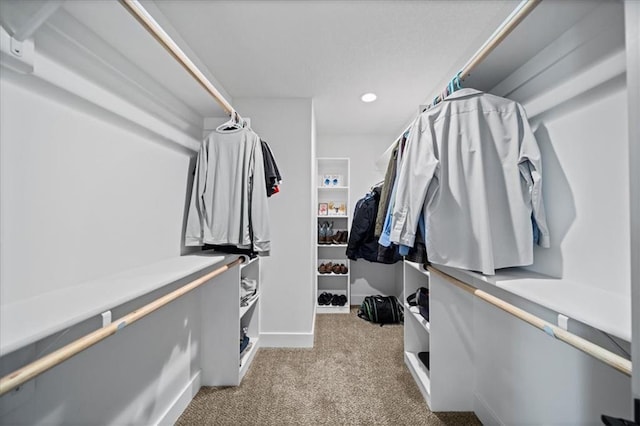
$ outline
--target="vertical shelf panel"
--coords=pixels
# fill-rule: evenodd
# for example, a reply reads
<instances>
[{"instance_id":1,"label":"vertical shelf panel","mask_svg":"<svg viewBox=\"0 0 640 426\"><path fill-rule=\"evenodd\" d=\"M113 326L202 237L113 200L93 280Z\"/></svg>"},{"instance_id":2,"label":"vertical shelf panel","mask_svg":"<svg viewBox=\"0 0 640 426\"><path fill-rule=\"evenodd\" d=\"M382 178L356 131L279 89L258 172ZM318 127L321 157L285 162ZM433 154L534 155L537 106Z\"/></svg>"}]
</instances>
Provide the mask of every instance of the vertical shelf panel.
<instances>
[{"instance_id":1,"label":"vertical shelf panel","mask_svg":"<svg viewBox=\"0 0 640 426\"><path fill-rule=\"evenodd\" d=\"M431 334L430 323L423 318L420 314L416 314L410 311L408 303L405 302L404 339L404 354L405 362L424 398L430 408L433 409L432 404L432 383L430 370L420 359L418 354L421 352L430 352L431 346ZM404 260L403 265L403 294L405 299L410 295L416 293L417 289L421 287L429 288L430 282L429 272L425 270L422 265Z\"/></svg>"},{"instance_id":2,"label":"vertical shelf panel","mask_svg":"<svg viewBox=\"0 0 640 426\"><path fill-rule=\"evenodd\" d=\"M201 357L202 363L202 386L238 386L245 375L259 347L260 289L260 258L255 258L248 263L232 269L215 278L215 282L202 287L201 309L202 331ZM245 307L240 307L240 295L241 281L244 277L257 280L258 296ZM240 357L240 329L245 326L252 346Z\"/></svg>"},{"instance_id":3,"label":"vertical shelf panel","mask_svg":"<svg viewBox=\"0 0 640 426\"><path fill-rule=\"evenodd\" d=\"M349 158L317 158L316 197L317 218L313 225L316 229L318 234L320 225L326 222L332 225L332 232L343 231L350 231L350 191L349 187L350 175L350 163ZM343 264L350 270L349 260L346 256L346 242L339 244L321 244L319 234L316 241L316 256L315 287L316 313L349 313L350 301L350 273L342 274L331 273L321 274L317 269L321 264L328 262ZM345 306L319 305L318 296L324 292L335 294L343 294L348 298ZM322 203L324 208L319 208Z\"/></svg>"},{"instance_id":4,"label":"vertical shelf panel","mask_svg":"<svg viewBox=\"0 0 640 426\"><path fill-rule=\"evenodd\" d=\"M247 336L249 337L251 346L241 355L239 362L239 375L238 382L240 382L248 370L259 347L259 339L260 329L259 325L260 313L260 287L261 283L260 270L260 258L255 258L241 267L241 279L246 278L256 280L257 296L246 306L240 306L240 325L238 333L242 327L247 329Z\"/></svg>"}]
</instances>

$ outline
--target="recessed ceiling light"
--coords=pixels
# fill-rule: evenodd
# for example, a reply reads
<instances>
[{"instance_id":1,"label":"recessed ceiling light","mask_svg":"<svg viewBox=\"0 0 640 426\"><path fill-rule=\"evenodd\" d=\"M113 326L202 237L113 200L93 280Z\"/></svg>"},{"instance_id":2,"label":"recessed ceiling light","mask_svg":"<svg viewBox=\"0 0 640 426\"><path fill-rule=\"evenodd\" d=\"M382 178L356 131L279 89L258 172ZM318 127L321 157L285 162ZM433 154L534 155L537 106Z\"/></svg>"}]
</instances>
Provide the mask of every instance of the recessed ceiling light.
<instances>
[{"instance_id":1,"label":"recessed ceiling light","mask_svg":"<svg viewBox=\"0 0 640 426\"><path fill-rule=\"evenodd\" d=\"M369 103L374 101L377 99L377 95L373 93L366 93L361 96L361 100L366 103Z\"/></svg>"}]
</instances>

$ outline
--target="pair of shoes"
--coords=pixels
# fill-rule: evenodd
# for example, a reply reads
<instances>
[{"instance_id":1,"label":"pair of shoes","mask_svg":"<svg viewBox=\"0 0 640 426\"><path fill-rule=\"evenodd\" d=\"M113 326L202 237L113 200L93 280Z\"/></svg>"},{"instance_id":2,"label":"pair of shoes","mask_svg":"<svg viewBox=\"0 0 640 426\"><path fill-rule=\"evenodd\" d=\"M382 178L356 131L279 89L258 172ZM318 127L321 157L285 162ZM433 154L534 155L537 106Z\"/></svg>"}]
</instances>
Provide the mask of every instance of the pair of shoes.
<instances>
[{"instance_id":1,"label":"pair of shoes","mask_svg":"<svg viewBox=\"0 0 640 426\"><path fill-rule=\"evenodd\" d=\"M330 262L329 262L325 264L324 263L319 266L318 268L318 272L322 274L326 274L334 272L333 271L334 265Z\"/></svg>"},{"instance_id":2,"label":"pair of shoes","mask_svg":"<svg viewBox=\"0 0 640 426\"><path fill-rule=\"evenodd\" d=\"M330 293L324 292L318 296L318 304L322 306L323 305L330 305L332 300L334 296Z\"/></svg>"},{"instance_id":3,"label":"pair of shoes","mask_svg":"<svg viewBox=\"0 0 640 426\"><path fill-rule=\"evenodd\" d=\"M342 264L336 264L331 268L331 272L332 272L335 274L346 274L348 271L348 269L346 265Z\"/></svg>"},{"instance_id":4,"label":"pair of shoes","mask_svg":"<svg viewBox=\"0 0 640 426\"><path fill-rule=\"evenodd\" d=\"M333 244L346 244L347 242L348 231L344 230L346 231L337 231L335 235L332 237L331 242Z\"/></svg>"},{"instance_id":5,"label":"pair of shoes","mask_svg":"<svg viewBox=\"0 0 640 426\"><path fill-rule=\"evenodd\" d=\"M347 299L346 295L340 294L341 295L335 294L337 295L333 295L330 302L332 306L343 306L347 303Z\"/></svg>"},{"instance_id":6,"label":"pair of shoes","mask_svg":"<svg viewBox=\"0 0 640 426\"><path fill-rule=\"evenodd\" d=\"M318 244L331 244L334 233L333 232L333 222L328 222L326 221L318 225Z\"/></svg>"}]
</instances>

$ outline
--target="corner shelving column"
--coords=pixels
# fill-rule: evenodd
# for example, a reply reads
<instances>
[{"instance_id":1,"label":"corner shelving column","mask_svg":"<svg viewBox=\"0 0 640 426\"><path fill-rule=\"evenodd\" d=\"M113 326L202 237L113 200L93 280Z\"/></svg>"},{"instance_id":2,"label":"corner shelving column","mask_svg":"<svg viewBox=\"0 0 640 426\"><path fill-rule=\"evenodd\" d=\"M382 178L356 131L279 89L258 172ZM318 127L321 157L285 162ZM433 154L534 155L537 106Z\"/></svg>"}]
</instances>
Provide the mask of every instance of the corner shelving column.
<instances>
[{"instance_id":1,"label":"corner shelving column","mask_svg":"<svg viewBox=\"0 0 640 426\"><path fill-rule=\"evenodd\" d=\"M320 242L320 234L316 232L317 259L316 270L316 304L318 313L349 313L350 301L350 265L346 253L346 237L340 242ZM339 231L347 233L350 229L349 202L349 186L350 164L348 158L317 158L317 166L316 203L318 207L317 218L315 225L318 231L323 223L333 224L332 231L334 235ZM328 293L346 296L346 303L342 305L320 305L317 298L323 293ZM347 267L347 273L319 273L319 267L328 262L342 264Z\"/></svg>"},{"instance_id":2,"label":"corner shelving column","mask_svg":"<svg viewBox=\"0 0 640 426\"><path fill-rule=\"evenodd\" d=\"M406 364L428 405L431 409L431 389L430 366L425 364L419 357L418 353L425 353L430 354L430 323L419 312L416 307L410 307L406 300L408 296L415 293L421 287L429 288L429 272L424 269L421 265L413 262L403 261L403 294L405 299L404 342L404 358ZM430 359L427 355L426 360Z\"/></svg>"},{"instance_id":3,"label":"corner shelving column","mask_svg":"<svg viewBox=\"0 0 640 426\"><path fill-rule=\"evenodd\" d=\"M454 411L473 411L473 351L470 342L473 337L473 296L456 287L446 283L435 274L431 274L420 264L404 260L403 265L403 282L404 298L416 292L419 287L429 288L429 321L422 317L418 310L405 303L404 338L405 362L430 409L435 412ZM428 351L428 356L423 356L424 362L419 355Z\"/></svg>"},{"instance_id":4,"label":"corner shelving column","mask_svg":"<svg viewBox=\"0 0 640 426\"><path fill-rule=\"evenodd\" d=\"M238 386L245 375L259 347L260 291L260 258L255 258L246 263L234 268L215 278L216 282L203 287L201 304L202 316L202 337L201 348L202 370L202 386ZM241 294L241 283L244 278L256 280L257 295L248 302L246 306L241 306L240 300ZM246 328L246 333L250 340L250 346L240 355L240 334L242 328Z\"/></svg>"},{"instance_id":5,"label":"corner shelving column","mask_svg":"<svg viewBox=\"0 0 640 426\"><path fill-rule=\"evenodd\" d=\"M241 283L244 278L256 281L256 294L244 306L240 303L240 329L245 328L246 333L250 340L249 345L245 351L240 356L239 362L240 370L239 378L238 382L240 382L246 373L259 347L259 329L260 305L259 301L260 295L260 258L256 257L240 267Z\"/></svg>"}]
</instances>

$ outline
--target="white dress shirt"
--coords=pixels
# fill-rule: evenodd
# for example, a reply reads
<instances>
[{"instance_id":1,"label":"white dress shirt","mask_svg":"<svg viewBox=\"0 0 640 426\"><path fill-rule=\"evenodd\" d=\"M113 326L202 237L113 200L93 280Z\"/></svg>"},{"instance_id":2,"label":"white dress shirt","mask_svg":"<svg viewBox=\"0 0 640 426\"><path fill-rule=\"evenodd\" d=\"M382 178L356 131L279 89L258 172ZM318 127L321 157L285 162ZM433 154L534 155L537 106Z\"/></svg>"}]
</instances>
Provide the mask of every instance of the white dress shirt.
<instances>
[{"instance_id":1,"label":"white dress shirt","mask_svg":"<svg viewBox=\"0 0 640 426\"><path fill-rule=\"evenodd\" d=\"M494 274L498 268L533 264L533 240L532 213L540 232L538 245L549 248L549 235L541 190L542 186L541 155L523 108L516 102L472 89L462 89L422 114L411 129L399 175L393 216L391 241L413 247L419 216L425 215L427 256L432 263Z\"/></svg>"}]
</instances>

